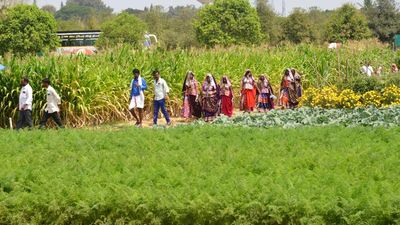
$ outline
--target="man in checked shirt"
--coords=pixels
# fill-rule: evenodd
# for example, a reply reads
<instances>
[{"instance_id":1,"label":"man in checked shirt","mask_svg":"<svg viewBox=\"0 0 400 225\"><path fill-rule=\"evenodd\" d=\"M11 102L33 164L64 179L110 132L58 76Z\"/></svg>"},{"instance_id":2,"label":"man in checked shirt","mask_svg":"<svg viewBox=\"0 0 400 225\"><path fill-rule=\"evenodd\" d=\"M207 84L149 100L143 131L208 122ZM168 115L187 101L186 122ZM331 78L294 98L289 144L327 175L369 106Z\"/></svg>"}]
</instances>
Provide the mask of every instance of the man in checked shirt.
<instances>
[{"instance_id":1,"label":"man in checked shirt","mask_svg":"<svg viewBox=\"0 0 400 225\"><path fill-rule=\"evenodd\" d=\"M51 82L48 78L46 78L42 80L42 87L46 89L47 89L47 105L42 119L40 123L40 129L44 129L49 118L52 118L58 126L60 128L64 128L64 126L61 120L60 115L60 110L58 105L62 104L61 103L61 99L60 97L52 86L50 86Z\"/></svg>"}]
</instances>

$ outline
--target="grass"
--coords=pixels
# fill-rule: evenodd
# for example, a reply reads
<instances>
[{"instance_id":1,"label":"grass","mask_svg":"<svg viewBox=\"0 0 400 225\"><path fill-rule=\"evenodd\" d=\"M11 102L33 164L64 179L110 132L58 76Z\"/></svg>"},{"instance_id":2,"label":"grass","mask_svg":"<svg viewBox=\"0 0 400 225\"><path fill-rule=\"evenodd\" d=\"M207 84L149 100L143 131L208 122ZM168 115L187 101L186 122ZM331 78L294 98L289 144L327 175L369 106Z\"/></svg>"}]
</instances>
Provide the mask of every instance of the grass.
<instances>
[{"instance_id":1,"label":"grass","mask_svg":"<svg viewBox=\"0 0 400 225\"><path fill-rule=\"evenodd\" d=\"M347 128L337 127L286 129L267 129L231 127L218 128L209 126L186 126L166 130L162 129L80 130L16 132L0 131L0 224L246 224L394 224L400 222L400 182L398 178L400 151L400 128Z\"/></svg>"}]
</instances>

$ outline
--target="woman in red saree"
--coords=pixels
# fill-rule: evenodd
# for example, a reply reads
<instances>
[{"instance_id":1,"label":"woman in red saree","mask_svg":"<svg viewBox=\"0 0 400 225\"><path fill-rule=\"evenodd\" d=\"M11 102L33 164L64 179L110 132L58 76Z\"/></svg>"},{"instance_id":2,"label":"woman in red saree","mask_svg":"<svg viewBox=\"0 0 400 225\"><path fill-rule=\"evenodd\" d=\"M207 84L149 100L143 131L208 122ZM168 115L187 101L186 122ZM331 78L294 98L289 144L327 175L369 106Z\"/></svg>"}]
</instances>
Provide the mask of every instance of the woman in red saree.
<instances>
[{"instance_id":1,"label":"woman in red saree","mask_svg":"<svg viewBox=\"0 0 400 225\"><path fill-rule=\"evenodd\" d=\"M242 80L241 85L241 109L242 111L250 113L250 112L255 111L254 110L256 106L256 94L257 92L254 78L250 70L247 70Z\"/></svg>"},{"instance_id":2,"label":"woman in red saree","mask_svg":"<svg viewBox=\"0 0 400 225\"><path fill-rule=\"evenodd\" d=\"M225 74L222 79L220 83L221 106L221 110L223 114L229 117L232 117L234 108L233 99L233 91L231 83L228 77Z\"/></svg>"}]
</instances>

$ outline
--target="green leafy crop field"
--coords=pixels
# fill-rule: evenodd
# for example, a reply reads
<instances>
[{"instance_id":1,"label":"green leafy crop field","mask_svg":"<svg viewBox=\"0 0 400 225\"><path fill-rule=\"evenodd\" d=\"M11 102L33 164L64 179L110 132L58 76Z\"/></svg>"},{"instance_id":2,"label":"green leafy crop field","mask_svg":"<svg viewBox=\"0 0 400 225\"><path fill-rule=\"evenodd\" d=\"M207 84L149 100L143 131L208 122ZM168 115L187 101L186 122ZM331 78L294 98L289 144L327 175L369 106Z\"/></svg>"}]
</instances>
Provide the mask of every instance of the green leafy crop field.
<instances>
[{"instance_id":1,"label":"green leafy crop field","mask_svg":"<svg viewBox=\"0 0 400 225\"><path fill-rule=\"evenodd\" d=\"M18 132L0 131L0 224L306 224L395 224L400 222L400 180L398 176L400 169L400 128L326 127L306 127L294 129L272 128L268 129L212 126L184 126L170 129L124 129L74 130Z\"/></svg>"}]
</instances>

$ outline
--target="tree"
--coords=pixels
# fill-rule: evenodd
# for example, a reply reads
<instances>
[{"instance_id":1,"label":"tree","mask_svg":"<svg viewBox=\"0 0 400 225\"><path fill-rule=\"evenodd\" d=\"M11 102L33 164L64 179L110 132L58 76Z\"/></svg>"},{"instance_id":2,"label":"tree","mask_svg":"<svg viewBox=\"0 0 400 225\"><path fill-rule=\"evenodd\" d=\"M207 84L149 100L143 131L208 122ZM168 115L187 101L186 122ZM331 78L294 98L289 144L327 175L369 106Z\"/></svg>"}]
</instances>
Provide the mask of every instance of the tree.
<instances>
[{"instance_id":1,"label":"tree","mask_svg":"<svg viewBox=\"0 0 400 225\"><path fill-rule=\"evenodd\" d=\"M327 26L327 24L332 14L332 11L326 10L324 10L324 11L317 7L313 7L309 8L306 14L307 14L308 19L311 23L313 28L313 35L317 41L322 42L324 41L324 31Z\"/></svg>"},{"instance_id":2,"label":"tree","mask_svg":"<svg viewBox=\"0 0 400 225\"><path fill-rule=\"evenodd\" d=\"M94 13L93 11L94 10L89 7L84 7L79 5L75 3L70 3L68 4L60 9L60 10L56 12L55 18L59 20L72 20L76 19L87 20L90 16L90 15Z\"/></svg>"},{"instance_id":3,"label":"tree","mask_svg":"<svg viewBox=\"0 0 400 225\"><path fill-rule=\"evenodd\" d=\"M29 5L19 5L17 6L6 10L5 17L0 24L0 54L3 54L7 52L11 52L17 54L23 54L34 53L49 49L55 48L59 43L59 39L55 34L57 30L56 22L53 16L49 13L41 10L35 6Z\"/></svg>"},{"instance_id":4,"label":"tree","mask_svg":"<svg viewBox=\"0 0 400 225\"><path fill-rule=\"evenodd\" d=\"M309 18L306 13L307 12L303 9L298 8L293 10L293 11L286 20L283 27L284 29L285 38L290 41L297 44L303 42L307 42L314 41L315 39L314 29Z\"/></svg>"},{"instance_id":5,"label":"tree","mask_svg":"<svg viewBox=\"0 0 400 225\"><path fill-rule=\"evenodd\" d=\"M53 5L44 5L41 9L48 12L53 15L55 15L55 14L57 10Z\"/></svg>"},{"instance_id":6,"label":"tree","mask_svg":"<svg viewBox=\"0 0 400 225\"><path fill-rule=\"evenodd\" d=\"M203 7L198 14L198 18L195 23L196 35L200 43L212 47L218 45L227 46L237 44L253 44L260 43L262 38L260 21L256 11L250 4L248 0L216 0L214 4L210 4Z\"/></svg>"},{"instance_id":7,"label":"tree","mask_svg":"<svg viewBox=\"0 0 400 225\"><path fill-rule=\"evenodd\" d=\"M97 11L106 11L110 13L112 13L113 9L109 7L101 0L67 0L67 5L70 4L76 4L83 7L88 7L96 10Z\"/></svg>"},{"instance_id":8,"label":"tree","mask_svg":"<svg viewBox=\"0 0 400 225\"><path fill-rule=\"evenodd\" d=\"M260 19L261 29L265 41L272 43L274 43L278 42L280 38L279 39L280 33L281 33L279 24L277 18L277 16L270 5L268 4L268 0L256 0L256 5L257 13Z\"/></svg>"},{"instance_id":9,"label":"tree","mask_svg":"<svg viewBox=\"0 0 400 225\"><path fill-rule=\"evenodd\" d=\"M367 21L366 17L357 10L352 4L346 4L334 12L328 24L326 31L326 40L332 42L344 42L350 40L361 40L370 37L371 33L368 27Z\"/></svg>"},{"instance_id":10,"label":"tree","mask_svg":"<svg viewBox=\"0 0 400 225\"><path fill-rule=\"evenodd\" d=\"M129 8L126 9L122 11L133 15L138 16L144 13L144 10Z\"/></svg>"},{"instance_id":11,"label":"tree","mask_svg":"<svg viewBox=\"0 0 400 225\"><path fill-rule=\"evenodd\" d=\"M108 20L112 15L113 10L109 7L101 0L68 0L65 6L61 7L59 11L55 15L56 19L60 21L77 21L84 24L84 29L99 29L102 23Z\"/></svg>"},{"instance_id":12,"label":"tree","mask_svg":"<svg viewBox=\"0 0 400 225\"><path fill-rule=\"evenodd\" d=\"M389 42L393 40L394 35L400 32L400 14L395 1L393 0L377 0L373 3L372 0L365 0L363 10L368 19L368 24L373 33L378 37L380 41L385 42Z\"/></svg>"},{"instance_id":13,"label":"tree","mask_svg":"<svg viewBox=\"0 0 400 225\"><path fill-rule=\"evenodd\" d=\"M102 33L97 43L98 47L103 47L114 46L118 44L130 44L136 47L139 47L143 40L146 27L145 23L136 17L127 13L122 13L114 18L106 22L102 26Z\"/></svg>"},{"instance_id":14,"label":"tree","mask_svg":"<svg viewBox=\"0 0 400 225\"><path fill-rule=\"evenodd\" d=\"M183 48L188 48L193 47L198 45L196 38L196 34L193 26L193 22L198 11L199 10L192 6L187 6L183 7L179 6L174 8L170 7L166 15L165 26L164 32L160 36L162 46L168 49L172 49L180 47Z\"/></svg>"}]
</instances>

